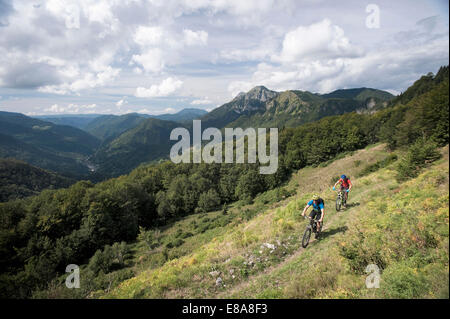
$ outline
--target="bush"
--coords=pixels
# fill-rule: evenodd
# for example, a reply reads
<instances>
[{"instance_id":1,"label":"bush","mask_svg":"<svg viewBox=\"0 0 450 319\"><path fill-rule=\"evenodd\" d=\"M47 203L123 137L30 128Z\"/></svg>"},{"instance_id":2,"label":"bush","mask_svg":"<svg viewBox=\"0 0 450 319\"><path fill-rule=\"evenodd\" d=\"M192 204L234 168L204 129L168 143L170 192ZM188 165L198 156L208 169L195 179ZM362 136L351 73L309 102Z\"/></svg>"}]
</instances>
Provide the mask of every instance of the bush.
<instances>
[{"instance_id":1,"label":"bush","mask_svg":"<svg viewBox=\"0 0 450 319\"><path fill-rule=\"evenodd\" d=\"M178 238L176 239L168 244L169 245L166 245L167 248L172 248L182 246L180 245L184 244L184 240L180 238ZM170 247L169 246L170 243Z\"/></svg>"},{"instance_id":2,"label":"bush","mask_svg":"<svg viewBox=\"0 0 450 319\"><path fill-rule=\"evenodd\" d=\"M390 155L384 159L376 162L376 163L368 165L357 174L357 177L360 177L368 175L376 171L389 165L394 162L398 159L397 155L393 154Z\"/></svg>"},{"instance_id":3,"label":"bush","mask_svg":"<svg viewBox=\"0 0 450 319\"><path fill-rule=\"evenodd\" d=\"M422 272L412 265L405 262L401 262L386 269L382 275L382 280L380 284L380 292L384 298L405 299L420 298L424 297L428 292L426 279Z\"/></svg>"},{"instance_id":4,"label":"bush","mask_svg":"<svg viewBox=\"0 0 450 319\"><path fill-rule=\"evenodd\" d=\"M251 219L257 214L257 210L246 209L242 211L242 216L245 221L247 221Z\"/></svg>"},{"instance_id":5,"label":"bush","mask_svg":"<svg viewBox=\"0 0 450 319\"><path fill-rule=\"evenodd\" d=\"M441 157L441 155L437 149L437 145L433 142L422 139L418 139L409 149L406 157L401 160L397 167L397 181L401 182L411 178L418 177L420 170Z\"/></svg>"},{"instance_id":6,"label":"bush","mask_svg":"<svg viewBox=\"0 0 450 319\"><path fill-rule=\"evenodd\" d=\"M160 242L161 234L159 230L152 230L146 231L143 227L139 227L138 241L142 243L150 250L154 249L155 247L159 246Z\"/></svg>"},{"instance_id":7,"label":"bush","mask_svg":"<svg viewBox=\"0 0 450 319\"><path fill-rule=\"evenodd\" d=\"M198 209L199 207L200 211L207 212L212 211L218 209L221 202L221 200L219 194L213 189L211 189L206 192L202 193L199 198L198 205Z\"/></svg>"}]
</instances>

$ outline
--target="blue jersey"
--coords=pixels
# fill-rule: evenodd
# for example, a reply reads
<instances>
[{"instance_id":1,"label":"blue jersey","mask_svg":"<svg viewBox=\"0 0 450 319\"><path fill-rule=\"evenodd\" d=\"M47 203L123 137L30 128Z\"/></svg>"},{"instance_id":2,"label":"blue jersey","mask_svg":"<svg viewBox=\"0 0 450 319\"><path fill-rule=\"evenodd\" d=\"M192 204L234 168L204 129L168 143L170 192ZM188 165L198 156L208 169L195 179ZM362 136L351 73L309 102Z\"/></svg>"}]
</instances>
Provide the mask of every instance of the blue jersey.
<instances>
[{"instance_id":1,"label":"blue jersey","mask_svg":"<svg viewBox=\"0 0 450 319\"><path fill-rule=\"evenodd\" d=\"M314 210L320 211L318 210L324 209L324 202L322 201L320 201L318 205L312 200L311 200L307 203L310 207L312 205Z\"/></svg>"}]
</instances>

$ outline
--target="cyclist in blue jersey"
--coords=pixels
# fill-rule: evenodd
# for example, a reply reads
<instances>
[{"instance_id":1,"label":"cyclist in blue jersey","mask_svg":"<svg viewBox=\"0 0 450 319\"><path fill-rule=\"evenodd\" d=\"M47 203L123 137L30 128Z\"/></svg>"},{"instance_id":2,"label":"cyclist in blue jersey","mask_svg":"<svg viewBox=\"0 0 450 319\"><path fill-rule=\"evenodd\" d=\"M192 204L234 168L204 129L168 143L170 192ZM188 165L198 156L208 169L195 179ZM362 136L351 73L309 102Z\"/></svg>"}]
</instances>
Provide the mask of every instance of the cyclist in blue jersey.
<instances>
[{"instance_id":1,"label":"cyclist in blue jersey","mask_svg":"<svg viewBox=\"0 0 450 319\"><path fill-rule=\"evenodd\" d=\"M324 216L324 200L319 197L320 196L315 194L312 199L307 204L304 209L301 216L305 216L306 212L310 206L314 207L309 216L309 217L313 219L315 218L317 220L318 224L318 228L320 231Z\"/></svg>"}]
</instances>

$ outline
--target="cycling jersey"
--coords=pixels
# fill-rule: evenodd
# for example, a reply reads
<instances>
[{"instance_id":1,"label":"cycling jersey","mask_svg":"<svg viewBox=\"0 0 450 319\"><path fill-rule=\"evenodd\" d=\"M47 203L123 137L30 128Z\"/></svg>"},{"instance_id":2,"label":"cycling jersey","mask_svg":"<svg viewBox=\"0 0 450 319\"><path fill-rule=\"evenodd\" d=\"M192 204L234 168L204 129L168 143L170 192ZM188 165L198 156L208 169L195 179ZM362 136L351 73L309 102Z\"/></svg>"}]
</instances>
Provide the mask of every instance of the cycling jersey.
<instances>
[{"instance_id":1,"label":"cycling jersey","mask_svg":"<svg viewBox=\"0 0 450 319\"><path fill-rule=\"evenodd\" d=\"M310 207L312 205L314 210L319 211L322 209L324 209L324 204L323 200L319 200L319 203L317 204L313 202L315 201L311 200L307 203Z\"/></svg>"},{"instance_id":2,"label":"cycling jersey","mask_svg":"<svg viewBox=\"0 0 450 319\"><path fill-rule=\"evenodd\" d=\"M339 179L339 183L341 183L341 186L347 189L352 185L350 179L346 178L345 180L341 178Z\"/></svg>"}]
</instances>

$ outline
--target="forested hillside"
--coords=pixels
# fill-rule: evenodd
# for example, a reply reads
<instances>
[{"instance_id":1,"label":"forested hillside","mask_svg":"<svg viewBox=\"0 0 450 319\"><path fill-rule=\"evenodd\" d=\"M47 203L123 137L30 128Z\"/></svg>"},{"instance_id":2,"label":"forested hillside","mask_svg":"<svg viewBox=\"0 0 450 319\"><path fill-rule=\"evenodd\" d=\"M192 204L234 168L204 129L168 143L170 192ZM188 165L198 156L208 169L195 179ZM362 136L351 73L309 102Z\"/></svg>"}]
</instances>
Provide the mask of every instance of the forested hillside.
<instances>
[{"instance_id":1,"label":"forested hillside","mask_svg":"<svg viewBox=\"0 0 450 319\"><path fill-rule=\"evenodd\" d=\"M140 166L129 174L100 183L80 182L66 189L52 191L48 190L35 197L0 204L0 241L1 261L0 291L3 297L52 296L63 296L56 287L62 283L61 279L52 280L63 274L67 263L84 264L91 277L90 286L74 297L99 296L92 293L108 291L136 274L127 265L127 244L138 240L146 244L150 250L160 246L158 232L175 221L197 213L202 214L222 208L222 216L212 222L204 218L200 227L205 231L232 222L225 205L234 205L241 216L239 223L261 213L262 207L246 211L244 207L259 198L264 205L280 201L291 195L297 189L284 186L299 169L316 166L326 166L350 153L380 142L386 142L388 150L397 152L403 157L391 170L397 173L379 177L400 183L419 176L420 181L424 169L439 158L437 147L448 145L448 67L441 69L432 85L424 92L419 92L405 104L399 103L374 113L351 113L326 117L318 121L295 127L282 129L279 138L279 169L275 175L260 175L258 171L259 164L174 164L170 162ZM178 296L177 284L197 273L183 273L186 277L178 277L178 270L188 265L197 265L202 269L216 265L208 258L222 249L210 236L211 245L186 259L177 257L184 255L179 248L174 256L171 249L183 246L184 239L193 235L181 231L179 235L174 235L156 260L151 261L157 266L166 265L166 267L144 275L138 287L133 286L136 280L125 282L110 296L163 297ZM272 235L272 228L298 230L295 224L294 211L291 207L255 226L259 234ZM374 255L362 255L365 250L364 241L357 241L349 237L344 239L346 247L357 247L341 254L358 273L357 257L365 261L374 259ZM163 135L147 135L147 129L160 124L151 118L123 138L125 148L133 141L145 146L149 139L158 139ZM240 230L223 236L233 236L241 247L257 247L252 245L266 239ZM424 250L426 259L434 248L442 253L449 232L434 236L431 247ZM298 292L305 286L298 277L292 284L290 296L307 296L320 297L322 294ZM425 231L415 234L418 246L432 233L434 220L426 220ZM440 212L434 216L448 224L448 214L441 198L445 193L439 193L439 207L429 204ZM394 200L400 200L401 195L407 196L413 187L406 183L398 186L400 194ZM386 269L402 260L401 254L391 260L382 260ZM447 266L437 257L438 275L449 265L447 253ZM302 204L312 192L303 185L304 193L299 194ZM436 179L436 183L448 183L448 171ZM135 152L131 151L121 155L125 161L132 161ZM371 229L373 220L361 223L363 228ZM207 288L204 293L196 291L193 296L210 296ZM123 145L110 149L111 154L121 151ZM328 186L335 176L326 176ZM236 276L252 274L248 269ZM394 280L399 270L395 268L392 272ZM331 267L331 263L324 261L324 267ZM423 278L433 273L429 268ZM318 187L323 191L326 185L322 184ZM334 242L331 237L323 243ZM288 247L298 249L295 243ZM378 246L369 246L376 252ZM209 234L221 232L219 228ZM306 278L315 278L313 273ZM374 193L369 199L377 198Z\"/></svg>"},{"instance_id":2,"label":"forested hillside","mask_svg":"<svg viewBox=\"0 0 450 319\"><path fill-rule=\"evenodd\" d=\"M87 125L101 115L99 114L88 114L66 115L38 115L33 117L44 121L51 122L58 125L63 125L75 127L84 130Z\"/></svg>"},{"instance_id":3,"label":"forested hillside","mask_svg":"<svg viewBox=\"0 0 450 319\"><path fill-rule=\"evenodd\" d=\"M27 163L38 167L56 172L65 176L76 178L87 178L91 170L87 161L88 156L92 155L96 149L101 144L99 140L93 136L79 129L69 126L56 125L52 123L29 117L19 113L0 112L0 158L13 158L27 162Z\"/></svg>"},{"instance_id":4,"label":"forested hillside","mask_svg":"<svg viewBox=\"0 0 450 319\"><path fill-rule=\"evenodd\" d=\"M67 187L76 182L74 180L60 176L52 172L41 169L30 165L24 162L12 159L0 159L0 202L21 198L28 196L37 195L43 190L49 188L54 189Z\"/></svg>"}]
</instances>

